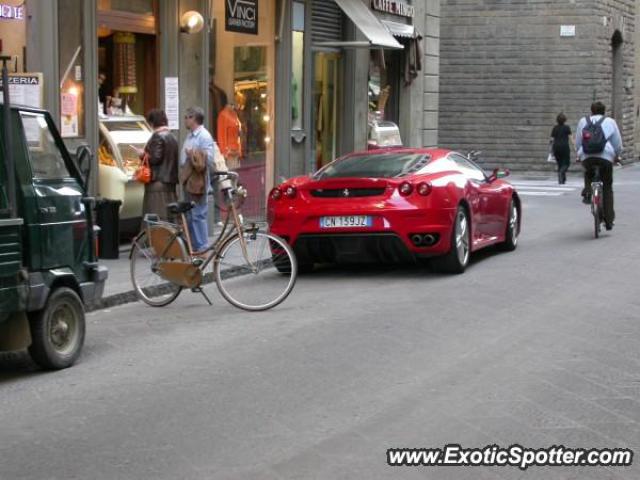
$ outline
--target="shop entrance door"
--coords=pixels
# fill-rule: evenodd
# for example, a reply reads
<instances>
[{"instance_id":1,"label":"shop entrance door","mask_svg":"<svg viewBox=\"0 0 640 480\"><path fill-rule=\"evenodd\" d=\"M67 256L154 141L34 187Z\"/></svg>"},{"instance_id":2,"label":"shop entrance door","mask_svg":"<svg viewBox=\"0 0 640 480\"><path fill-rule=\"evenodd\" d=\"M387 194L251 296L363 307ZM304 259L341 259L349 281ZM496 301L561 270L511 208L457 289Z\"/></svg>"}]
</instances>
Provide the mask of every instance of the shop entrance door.
<instances>
[{"instance_id":1,"label":"shop entrance door","mask_svg":"<svg viewBox=\"0 0 640 480\"><path fill-rule=\"evenodd\" d=\"M314 59L314 66L312 132L312 157L315 161L314 170L318 169L335 159L338 154L340 124L340 117L339 106L342 102L342 93L339 88L341 71L342 55L337 52L316 52Z\"/></svg>"}]
</instances>

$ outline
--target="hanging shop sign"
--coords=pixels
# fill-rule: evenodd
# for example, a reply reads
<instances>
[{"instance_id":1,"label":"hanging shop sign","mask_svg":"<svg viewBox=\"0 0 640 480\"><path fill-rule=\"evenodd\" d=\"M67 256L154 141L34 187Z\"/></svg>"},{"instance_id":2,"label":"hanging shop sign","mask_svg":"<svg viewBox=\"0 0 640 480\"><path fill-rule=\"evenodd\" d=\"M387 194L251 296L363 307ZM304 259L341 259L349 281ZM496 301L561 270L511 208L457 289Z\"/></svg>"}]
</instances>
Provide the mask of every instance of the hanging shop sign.
<instances>
[{"instance_id":1,"label":"hanging shop sign","mask_svg":"<svg viewBox=\"0 0 640 480\"><path fill-rule=\"evenodd\" d=\"M258 33L258 0L225 0L225 27L226 31L257 35Z\"/></svg>"},{"instance_id":2,"label":"hanging shop sign","mask_svg":"<svg viewBox=\"0 0 640 480\"><path fill-rule=\"evenodd\" d=\"M41 73L22 73L20 74L9 74L9 90L10 100L12 104L28 106L36 108L43 108L43 77ZM2 99L2 81L0 78L0 99Z\"/></svg>"},{"instance_id":3,"label":"hanging shop sign","mask_svg":"<svg viewBox=\"0 0 640 480\"><path fill-rule=\"evenodd\" d=\"M24 19L24 6L13 6L0 3L0 19L20 20Z\"/></svg>"},{"instance_id":4,"label":"hanging shop sign","mask_svg":"<svg viewBox=\"0 0 640 480\"><path fill-rule=\"evenodd\" d=\"M400 16L411 18L415 17L415 7L404 2L400 0L372 0L371 5L373 10L375 10L395 15Z\"/></svg>"}]
</instances>

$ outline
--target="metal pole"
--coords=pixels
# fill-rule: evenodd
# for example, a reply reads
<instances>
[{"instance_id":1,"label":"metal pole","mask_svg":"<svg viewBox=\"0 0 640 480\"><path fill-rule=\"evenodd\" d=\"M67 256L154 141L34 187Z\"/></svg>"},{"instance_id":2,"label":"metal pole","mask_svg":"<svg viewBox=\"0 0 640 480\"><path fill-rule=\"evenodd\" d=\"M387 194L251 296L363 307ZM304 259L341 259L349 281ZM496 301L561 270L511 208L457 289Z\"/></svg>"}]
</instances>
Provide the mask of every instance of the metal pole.
<instances>
[{"instance_id":1,"label":"metal pole","mask_svg":"<svg viewBox=\"0 0 640 480\"><path fill-rule=\"evenodd\" d=\"M11 124L9 85L9 77L7 64L12 58L7 56L2 56L0 59L2 62L3 105L4 137L4 153L6 169L8 193L8 197L10 213L11 218L17 218L16 193L16 183L15 164L13 156L13 142Z\"/></svg>"}]
</instances>

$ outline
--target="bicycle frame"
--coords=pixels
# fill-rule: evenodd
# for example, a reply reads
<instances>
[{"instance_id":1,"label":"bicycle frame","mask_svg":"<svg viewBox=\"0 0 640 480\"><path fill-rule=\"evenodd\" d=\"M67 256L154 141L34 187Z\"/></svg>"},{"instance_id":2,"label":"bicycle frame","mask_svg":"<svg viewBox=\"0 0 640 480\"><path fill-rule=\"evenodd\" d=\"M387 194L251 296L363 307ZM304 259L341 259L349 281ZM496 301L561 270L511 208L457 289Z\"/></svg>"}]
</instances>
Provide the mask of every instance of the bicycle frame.
<instances>
[{"instance_id":1,"label":"bicycle frame","mask_svg":"<svg viewBox=\"0 0 640 480\"><path fill-rule=\"evenodd\" d=\"M249 311L263 311L274 307L286 299L294 287L298 270L295 254L285 240L266 231L261 233L255 223L244 224L240 212L240 207L246 191L236 183L238 176L235 172L211 172L212 176L229 177L222 181L226 214L222 228L213 242L202 251L194 253L187 218L191 205L183 203L173 205L171 209L178 217L176 222L160 221L157 215L145 215L145 227L136 238L130 255L131 278L137 297L152 307L163 307L173 302L184 288L201 294L208 303L213 305L204 288L205 283L214 282L223 298L236 307ZM263 289L263 281L267 281L270 288ZM212 264L212 272L204 273ZM236 283L236 277L243 277Z\"/></svg>"},{"instance_id":2,"label":"bicycle frame","mask_svg":"<svg viewBox=\"0 0 640 480\"><path fill-rule=\"evenodd\" d=\"M213 260L214 261L220 258L222 247L232 238L236 235L239 237L241 247L244 258L253 270L257 269L256 265L250 260L244 233L258 230L255 225L245 230L239 217L239 213L235 203L236 186L225 190L225 199L228 203L228 211L221 232L211 245L202 252L194 252L189 231L187 219L184 213L180 214L180 224L155 220L145 217L147 235L151 240L152 236L150 227L159 226L174 230L162 251L158 253L158 257L161 261L174 246L177 239L184 236L190 263L203 273ZM208 253L202 262L195 259L196 255L201 256ZM233 172L228 172L228 175L234 178L234 183L238 176ZM233 224L232 228L229 223Z\"/></svg>"}]
</instances>

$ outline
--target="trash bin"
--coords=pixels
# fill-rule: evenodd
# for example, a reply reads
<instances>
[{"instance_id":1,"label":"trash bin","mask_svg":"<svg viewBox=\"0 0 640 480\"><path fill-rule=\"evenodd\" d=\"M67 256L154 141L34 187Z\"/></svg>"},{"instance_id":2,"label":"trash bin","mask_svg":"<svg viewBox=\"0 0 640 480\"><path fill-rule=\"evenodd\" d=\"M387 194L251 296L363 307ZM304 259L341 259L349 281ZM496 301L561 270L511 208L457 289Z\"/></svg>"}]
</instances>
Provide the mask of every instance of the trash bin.
<instances>
[{"instance_id":1,"label":"trash bin","mask_svg":"<svg viewBox=\"0 0 640 480\"><path fill-rule=\"evenodd\" d=\"M96 223L100 228L98 240L99 248L99 257L105 259L119 259L119 212L122 202L118 200L102 199L97 201L95 209L96 213Z\"/></svg>"}]
</instances>

